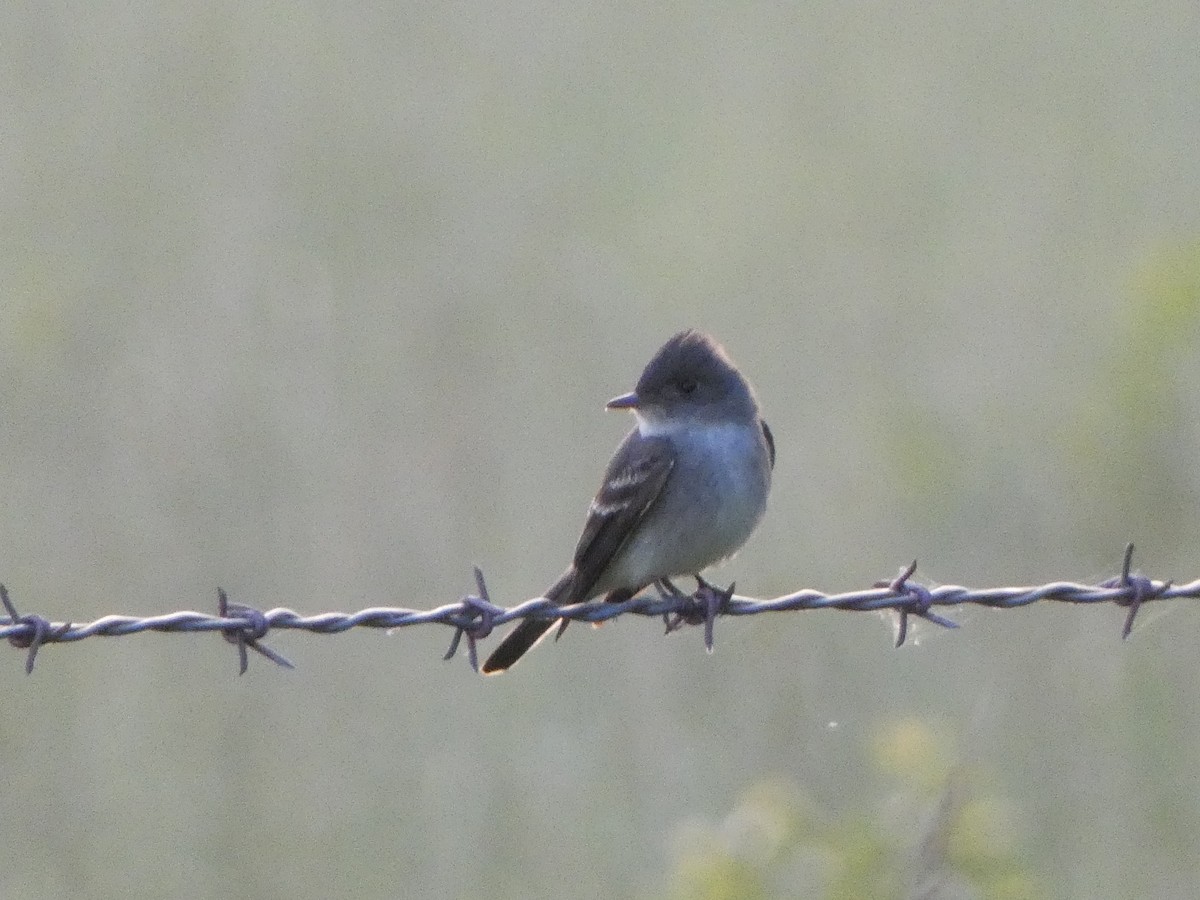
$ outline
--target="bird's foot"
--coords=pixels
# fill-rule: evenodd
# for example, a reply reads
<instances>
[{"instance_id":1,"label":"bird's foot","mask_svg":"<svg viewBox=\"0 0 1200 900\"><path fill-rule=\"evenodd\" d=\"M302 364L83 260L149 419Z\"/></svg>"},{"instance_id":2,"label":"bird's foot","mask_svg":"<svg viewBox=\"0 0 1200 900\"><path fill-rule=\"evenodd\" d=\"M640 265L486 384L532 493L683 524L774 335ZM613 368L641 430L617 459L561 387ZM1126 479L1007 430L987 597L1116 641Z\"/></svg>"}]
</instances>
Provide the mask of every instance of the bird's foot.
<instances>
[{"instance_id":1,"label":"bird's foot","mask_svg":"<svg viewBox=\"0 0 1200 900\"><path fill-rule=\"evenodd\" d=\"M679 630L685 625L705 625L705 645L708 652L712 652L715 617L727 610L735 588L734 584L723 590L714 586L697 574L693 576L697 582L697 591L687 596L668 579L661 579L655 584L663 598L684 601L677 610L664 614L665 634Z\"/></svg>"}]
</instances>

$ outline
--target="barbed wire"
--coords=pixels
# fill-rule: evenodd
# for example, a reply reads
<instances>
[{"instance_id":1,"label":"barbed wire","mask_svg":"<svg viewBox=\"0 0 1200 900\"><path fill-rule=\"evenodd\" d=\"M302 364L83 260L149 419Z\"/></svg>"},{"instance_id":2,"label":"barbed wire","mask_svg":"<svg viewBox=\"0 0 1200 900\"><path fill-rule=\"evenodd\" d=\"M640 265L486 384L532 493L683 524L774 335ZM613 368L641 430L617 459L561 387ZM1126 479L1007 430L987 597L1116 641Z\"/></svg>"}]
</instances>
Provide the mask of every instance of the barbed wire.
<instances>
[{"instance_id":1,"label":"barbed wire","mask_svg":"<svg viewBox=\"0 0 1200 900\"><path fill-rule=\"evenodd\" d=\"M37 614L19 614L5 586L0 583L0 600L8 616L0 616L0 637L26 652L25 673L32 673L39 650L48 644L66 644L96 636L115 637L147 632L218 632L238 649L240 674L247 670L249 649L279 665L292 669L294 664L262 642L273 631L291 629L336 635L354 628L394 629L436 623L455 629L445 660L453 658L465 636L470 666L478 672L477 644L499 626L518 619L562 619L559 635L570 621L600 622L628 614L663 618L667 634L688 625L704 625L705 648L712 651L717 616L745 616L771 612L829 609L860 612L890 610L899 615L895 646L905 644L911 615L950 629L959 625L932 608L972 604L999 609L1019 608L1044 601L1084 604L1114 604L1127 609L1121 636L1127 639L1141 605L1147 601L1200 598L1200 579L1184 584L1153 580L1131 570L1133 544L1127 546L1120 575L1095 585L1061 581L1036 586L972 589L956 585L928 587L911 580L917 568L915 561L891 580L876 582L870 589L834 594L803 590L766 601L735 595L733 584L723 591L698 578L699 588L689 595L664 579L654 591L620 603L586 603L562 607L538 597L507 609L492 603L481 570L474 569L478 593L430 610L375 607L352 613L331 612L305 616L285 607L264 611L231 601L219 587L217 615L187 610L147 617L108 615L89 623L53 622Z\"/></svg>"}]
</instances>

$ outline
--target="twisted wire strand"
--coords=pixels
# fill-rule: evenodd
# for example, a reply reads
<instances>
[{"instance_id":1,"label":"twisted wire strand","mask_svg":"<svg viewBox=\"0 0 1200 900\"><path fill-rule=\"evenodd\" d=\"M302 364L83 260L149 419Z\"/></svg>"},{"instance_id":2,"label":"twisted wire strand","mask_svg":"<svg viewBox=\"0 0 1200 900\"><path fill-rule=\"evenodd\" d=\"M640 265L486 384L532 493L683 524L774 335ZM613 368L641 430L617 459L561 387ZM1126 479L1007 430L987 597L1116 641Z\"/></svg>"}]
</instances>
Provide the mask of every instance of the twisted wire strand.
<instances>
[{"instance_id":1,"label":"twisted wire strand","mask_svg":"<svg viewBox=\"0 0 1200 900\"><path fill-rule=\"evenodd\" d=\"M765 601L746 597L703 583L690 595L668 581L625 602L558 606L541 597L507 608L492 604L481 570L475 569L478 592L453 603L426 610L374 607L351 613L329 612L306 616L284 607L263 611L229 601L225 591L219 588L217 615L187 610L146 617L107 615L88 623L52 622L40 615L20 615L4 586L0 584L0 600L8 616L0 616L0 637L26 652L26 672L31 673L41 646L70 643L92 637L115 637L147 632L218 632L239 650L240 672L246 672L249 649L289 669L291 662L261 642L272 631L291 629L334 635L355 628L394 629L436 623L455 629L446 660L454 656L464 636L468 641L468 662L477 669L476 644L500 625L525 618L599 622L628 614L663 618L668 633L687 625L704 625L706 646L711 652L715 619L720 615L746 616L772 612L830 609L859 612L891 610L899 615L896 646L905 643L910 616L914 615L949 629L958 625L932 608L974 604L999 609L1019 608L1046 601L1080 604L1115 604L1128 609L1121 635L1128 637L1142 602L1200 598L1200 579L1184 584L1153 580L1130 570L1134 545L1126 547L1121 575L1094 585L1060 581L1034 586L973 589L957 585L927 587L913 581L915 561L892 580L878 582L870 589L831 594L806 589Z\"/></svg>"}]
</instances>

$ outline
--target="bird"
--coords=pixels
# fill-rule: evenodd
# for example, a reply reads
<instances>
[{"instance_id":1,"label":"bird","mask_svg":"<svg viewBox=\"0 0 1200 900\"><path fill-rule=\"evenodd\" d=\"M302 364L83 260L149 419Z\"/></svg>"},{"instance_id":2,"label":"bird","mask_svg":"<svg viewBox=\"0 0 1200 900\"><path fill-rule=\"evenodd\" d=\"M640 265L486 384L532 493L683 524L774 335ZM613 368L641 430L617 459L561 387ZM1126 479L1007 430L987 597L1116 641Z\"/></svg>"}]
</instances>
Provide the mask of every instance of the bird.
<instances>
[{"instance_id":1,"label":"bird","mask_svg":"<svg viewBox=\"0 0 1200 900\"><path fill-rule=\"evenodd\" d=\"M669 585L668 578L692 575L701 585L700 571L737 553L765 513L775 459L774 436L761 414L755 392L719 342L704 332L691 329L674 334L650 359L632 391L609 400L606 409L631 411L636 424L615 450L590 506L570 565L542 596L557 605L569 605L603 597L606 602L623 602L651 585ZM483 664L483 674L507 671L555 625L555 619L525 619L507 635Z\"/></svg>"}]
</instances>

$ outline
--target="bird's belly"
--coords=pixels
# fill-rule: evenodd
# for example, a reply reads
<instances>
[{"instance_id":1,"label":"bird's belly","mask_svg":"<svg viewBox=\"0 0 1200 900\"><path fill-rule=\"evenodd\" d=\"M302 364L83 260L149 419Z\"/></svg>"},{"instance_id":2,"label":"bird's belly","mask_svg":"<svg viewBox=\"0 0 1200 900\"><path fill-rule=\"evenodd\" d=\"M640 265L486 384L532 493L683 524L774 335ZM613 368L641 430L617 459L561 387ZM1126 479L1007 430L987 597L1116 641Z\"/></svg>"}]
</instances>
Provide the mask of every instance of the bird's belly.
<instances>
[{"instance_id":1,"label":"bird's belly","mask_svg":"<svg viewBox=\"0 0 1200 900\"><path fill-rule=\"evenodd\" d=\"M686 493L667 491L621 550L603 581L615 586L649 583L661 578L694 574L733 555L749 537L765 511L770 475L769 467L753 464L753 454L727 453L720 455L726 464L694 466L673 472L671 478L686 478L690 488ZM766 452L756 446L756 452Z\"/></svg>"}]
</instances>

